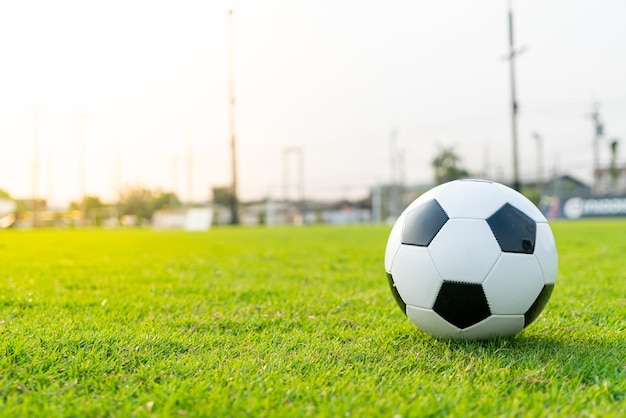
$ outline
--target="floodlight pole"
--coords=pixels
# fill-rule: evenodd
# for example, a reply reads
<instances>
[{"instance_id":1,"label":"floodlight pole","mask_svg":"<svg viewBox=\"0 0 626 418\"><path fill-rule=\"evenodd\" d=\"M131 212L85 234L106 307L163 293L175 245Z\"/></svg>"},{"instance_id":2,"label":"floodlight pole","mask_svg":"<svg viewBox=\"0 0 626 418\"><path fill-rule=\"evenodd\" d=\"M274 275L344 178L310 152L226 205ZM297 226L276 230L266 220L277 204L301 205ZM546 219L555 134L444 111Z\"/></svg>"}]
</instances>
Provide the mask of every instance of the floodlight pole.
<instances>
[{"instance_id":1,"label":"floodlight pole","mask_svg":"<svg viewBox=\"0 0 626 418\"><path fill-rule=\"evenodd\" d=\"M53 171L52 154L52 150L49 149L47 153L47 176L48 180L47 189L47 198L48 202L52 202L53 190Z\"/></svg>"},{"instance_id":2,"label":"floodlight pole","mask_svg":"<svg viewBox=\"0 0 626 418\"><path fill-rule=\"evenodd\" d=\"M115 175L114 194L117 194L118 200L121 195L122 191L122 170L121 153L119 144L117 144L115 152L115 160L114 165Z\"/></svg>"},{"instance_id":3,"label":"floodlight pole","mask_svg":"<svg viewBox=\"0 0 626 418\"><path fill-rule=\"evenodd\" d=\"M543 139L541 135L537 132L533 132L533 136L537 143L537 181L539 188L540 195L543 190L544 172L543 149Z\"/></svg>"},{"instance_id":4,"label":"floodlight pole","mask_svg":"<svg viewBox=\"0 0 626 418\"><path fill-rule=\"evenodd\" d=\"M233 35L233 12L232 8L229 12L229 42L230 46L229 51L229 119L230 135L231 157L232 177L230 210L231 212L231 225L237 225L240 223L238 209L239 203L237 193L237 170L236 147L235 122L234 107L235 107L234 90L234 62L233 46L234 42Z\"/></svg>"},{"instance_id":5,"label":"floodlight pole","mask_svg":"<svg viewBox=\"0 0 626 418\"><path fill-rule=\"evenodd\" d=\"M511 124L513 168L513 188L518 191L519 191L521 187L519 175L519 166L517 128L517 122L518 106L516 97L515 76L515 71L514 60L517 54L522 51L516 51L514 47L513 24L512 2L509 0L509 10L508 14L509 28L509 53L508 58L510 69L510 80L511 102Z\"/></svg>"},{"instance_id":6,"label":"floodlight pole","mask_svg":"<svg viewBox=\"0 0 626 418\"><path fill-rule=\"evenodd\" d=\"M81 120L80 129L80 171L79 175L81 198L82 196L81 208L83 219L83 225L86 225L87 219L86 194L86 176L85 172L86 144L86 126L87 114L83 112L84 113L80 113L80 122Z\"/></svg>"},{"instance_id":7,"label":"floodlight pole","mask_svg":"<svg viewBox=\"0 0 626 418\"><path fill-rule=\"evenodd\" d=\"M114 209L115 218L118 218L120 210L120 202L122 194L122 165L120 145L118 144L116 145L115 154L114 169L115 175L114 194L118 197L116 198L117 202Z\"/></svg>"},{"instance_id":8,"label":"floodlight pole","mask_svg":"<svg viewBox=\"0 0 626 418\"><path fill-rule=\"evenodd\" d=\"M188 204L191 205L193 200L193 159L192 136L192 132L190 127L187 133L187 192L187 196Z\"/></svg>"},{"instance_id":9,"label":"floodlight pole","mask_svg":"<svg viewBox=\"0 0 626 418\"><path fill-rule=\"evenodd\" d=\"M398 191L397 189L398 185L398 157L399 157L397 149L397 132L395 128L393 128L390 133L389 139L390 155L390 180L388 202L388 217L397 217L399 210L397 199Z\"/></svg>"},{"instance_id":10,"label":"floodlight pole","mask_svg":"<svg viewBox=\"0 0 626 418\"><path fill-rule=\"evenodd\" d=\"M38 206L37 202L39 191L39 161L40 157L39 138L39 109L36 105L33 109L34 123L33 137L34 139L33 164L33 179L32 202L33 227L38 226Z\"/></svg>"},{"instance_id":11,"label":"floodlight pole","mask_svg":"<svg viewBox=\"0 0 626 418\"><path fill-rule=\"evenodd\" d=\"M173 155L172 160L172 173L171 171L172 178L171 183L172 181L171 190L171 191L169 195L169 206L171 209L174 205L174 197L178 188L178 157Z\"/></svg>"},{"instance_id":12,"label":"floodlight pole","mask_svg":"<svg viewBox=\"0 0 626 418\"><path fill-rule=\"evenodd\" d=\"M617 177L619 174L617 170L617 156L619 141L617 138L613 138L610 143L611 157L610 166L611 188L611 193L618 194L617 187Z\"/></svg>"},{"instance_id":13,"label":"floodlight pole","mask_svg":"<svg viewBox=\"0 0 626 418\"><path fill-rule=\"evenodd\" d=\"M285 202L287 202L289 198L290 181L289 164L289 157L292 153L296 155L297 159L297 198L301 212L304 214L305 198L304 171L304 153L302 147L290 147L284 149L283 154L283 193Z\"/></svg>"},{"instance_id":14,"label":"floodlight pole","mask_svg":"<svg viewBox=\"0 0 626 418\"><path fill-rule=\"evenodd\" d=\"M599 110L599 106L596 102L593 106L592 112L590 116L594 124L594 136L592 146L593 160L593 164L592 173L593 179L592 190L594 194L599 193L599 143L602 136L604 132L604 126L600 118Z\"/></svg>"}]
</instances>

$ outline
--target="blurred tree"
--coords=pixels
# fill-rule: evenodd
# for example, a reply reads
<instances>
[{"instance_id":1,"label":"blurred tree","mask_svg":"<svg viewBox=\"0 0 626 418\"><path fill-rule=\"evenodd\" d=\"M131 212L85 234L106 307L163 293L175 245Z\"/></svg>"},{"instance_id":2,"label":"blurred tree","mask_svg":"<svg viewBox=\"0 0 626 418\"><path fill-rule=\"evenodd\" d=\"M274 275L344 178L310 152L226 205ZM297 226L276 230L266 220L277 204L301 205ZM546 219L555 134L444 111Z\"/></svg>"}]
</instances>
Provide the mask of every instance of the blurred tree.
<instances>
[{"instance_id":1,"label":"blurred tree","mask_svg":"<svg viewBox=\"0 0 626 418\"><path fill-rule=\"evenodd\" d=\"M224 187L212 187L213 198L213 202L218 205L229 207L232 201L233 197L232 191L231 187L226 186Z\"/></svg>"},{"instance_id":2,"label":"blurred tree","mask_svg":"<svg viewBox=\"0 0 626 418\"><path fill-rule=\"evenodd\" d=\"M105 217L105 209L112 207L102 202L98 196L85 196L83 200L70 203L70 210L78 211L85 217L84 221L85 225L100 226Z\"/></svg>"},{"instance_id":3,"label":"blurred tree","mask_svg":"<svg viewBox=\"0 0 626 418\"><path fill-rule=\"evenodd\" d=\"M152 214L150 206L153 196L150 190L141 186L129 186L120 192L118 203L119 205L120 215L135 215L139 220L150 218Z\"/></svg>"},{"instance_id":4,"label":"blurred tree","mask_svg":"<svg viewBox=\"0 0 626 418\"><path fill-rule=\"evenodd\" d=\"M170 207L175 207L181 204L175 193L171 192L154 191L141 186L133 186L125 188L120 194L118 203L119 207L120 215L135 215L141 222L145 219L151 219L155 211Z\"/></svg>"},{"instance_id":5,"label":"blurred tree","mask_svg":"<svg viewBox=\"0 0 626 418\"><path fill-rule=\"evenodd\" d=\"M450 181L469 176L469 172L464 168L460 166L461 160L452 147L439 147L439 152L432 161L432 165L435 170L435 180L436 184L441 184Z\"/></svg>"},{"instance_id":6,"label":"blurred tree","mask_svg":"<svg viewBox=\"0 0 626 418\"><path fill-rule=\"evenodd\" d=\"M610 174L612 178L613 182L615 182L616 181L618 176L619 176L619 172L617 168L617 160L618 146L619 142L618 139L613 139L610 144L611 157L610 166Z\"/></svg>"},{"instance_id":7,"label":"blurred tree","mask_svg":"<svg viewBox=\"0 0 626 418\"><path fill-rule=\"evenodd\" d=\"M617 159L619 140L615 138L610 142L610 147L611 157L609 169L609 174L611 178L610 189L610 193L618 193L617 189L618 189L617 185L619 176L620 176L620 171L617 166Z\"/></svg>"},{"instance_id":8,"label":"blurred tree","mask_svg":"<svg viewBox=\"0 0 626 418\"><path fill-rule=\"evenodd\" d=\"M165 208L172 208L178 206L180 206L180 202L176 194L172 192L168 192L157 191L153 195L150 205L153 211L159 210Z\"/></svg>"},{"instance_id":9,"label":"blurred tree","mask_svg":"<svg viewBox=\"0 0 626 418\"><path fill-rule=\"evenodd\" d=\"M11 197L9 193L3 189L1 187L0 189L0 198L5 198L9 199Z\"/></svg>"},{"instance_id":10,"label":"blurred tree","mask_svg":"<svg viewBox=\"0 0 626 418\"><path fill-rule=\"evenodd\" d=\"M85 210L88 212L93 209L97 209L106 206L105 204L101 202L100 198L96 196L85 196L84 200L81 203L80 201L76 202L70 202L70 210Z\"/></svg>"}]
</instances>

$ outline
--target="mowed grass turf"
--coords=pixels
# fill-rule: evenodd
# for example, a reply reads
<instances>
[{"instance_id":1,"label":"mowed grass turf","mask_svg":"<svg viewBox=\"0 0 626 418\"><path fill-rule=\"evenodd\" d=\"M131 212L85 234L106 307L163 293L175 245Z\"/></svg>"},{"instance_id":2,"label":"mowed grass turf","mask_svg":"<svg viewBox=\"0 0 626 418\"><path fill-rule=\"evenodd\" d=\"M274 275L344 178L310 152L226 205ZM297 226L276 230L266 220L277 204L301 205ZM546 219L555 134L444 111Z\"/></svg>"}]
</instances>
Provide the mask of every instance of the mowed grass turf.
<instances>
[{"instance_id":1,"label":"mowed grass turf","mask_svg":"<svg viewBox=\"0 0 626 418\"><path fill-rule=\"evenodd\" d=\"M216 228L205 233L159 232L148 230L70 230L0 231L0 415L7 416L347 416L624 416L626 391L626 221L553 222L560 255L560 273L550 302L537 322L513 338L477 342L436 340L414 327L399 310L388 289L382 258L390 227Z\"/></svg>"}]
</instances>

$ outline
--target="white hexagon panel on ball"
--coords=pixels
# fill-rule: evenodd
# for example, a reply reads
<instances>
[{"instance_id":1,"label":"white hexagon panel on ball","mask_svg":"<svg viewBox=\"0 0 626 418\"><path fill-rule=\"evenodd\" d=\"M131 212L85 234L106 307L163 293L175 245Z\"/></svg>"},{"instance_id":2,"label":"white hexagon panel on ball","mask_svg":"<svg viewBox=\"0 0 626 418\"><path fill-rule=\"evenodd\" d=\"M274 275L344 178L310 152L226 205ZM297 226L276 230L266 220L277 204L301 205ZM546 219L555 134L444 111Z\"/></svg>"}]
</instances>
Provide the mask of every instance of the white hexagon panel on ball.
<instances>
[{"instance_id":1,"label":"white hexagon panel on ball","mask_svg":"<svg viewBox=\"0 0 626 418\"><path fill-rule=\"evenodd\" d=\"M540 293L544 285L542 273L538 263L534 256L526 254L503 253L486 279L483 284L486 297L493 314L499 314L518 315L523 314L529 309Z\"/></svg>"},{"instance_id":2,"label":"white hexagon panel on ball","mask_svg":"<svg viewBox=\"0 0 626 418\"><path fill-rule=\"evenodd\" d=\"M469 283L482 283L502 252L488 225L484 220L466 219L450 219L432 241L428 248L435 265L443 279L453 281Z\"/></svg>"},{"instance_id":3,"label":"white hexagon panel on ball","mask_svg":"<svg viewBox=\"0 0 626 418\"><path fill-rule=\"evenodd\" d=\"M411 246L405 245L400 248L395 258L396 262L392 265L391 274L396 287L405 304L423 308L432 308L442 283L442 280L430 257L428 251L425 247Z\"/></svg>"}]
</instances>

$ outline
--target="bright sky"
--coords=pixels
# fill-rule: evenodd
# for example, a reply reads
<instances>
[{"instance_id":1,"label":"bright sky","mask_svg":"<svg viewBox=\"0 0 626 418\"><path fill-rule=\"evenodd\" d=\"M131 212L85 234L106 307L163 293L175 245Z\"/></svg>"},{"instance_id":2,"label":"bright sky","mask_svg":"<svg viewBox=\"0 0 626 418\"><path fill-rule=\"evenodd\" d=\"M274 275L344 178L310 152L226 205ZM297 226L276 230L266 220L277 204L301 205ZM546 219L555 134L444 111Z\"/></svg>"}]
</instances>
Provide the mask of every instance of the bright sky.
<instances>
[{"instance_id":1,"label":"bright sky","mask_svg":"<svg viewBox=\"0 0 626 418\"><path fill-rule=\"evenodd\" d=\"M307 196L365 196L367 185L390 180L390 132L397 130L395 145L403 154L404 177L408 183L429 183L433 176L430 164L439 145L454 146L470 171L505 180L511 179L511 154L509 68L503 57L508 53L507 0L378 1L334 0L288 1L138 1L2 1L0 5L0 185L17 198L38 194L60 205L81 196L81 137L85 143L85 192L113 200L120 185L131 184L176 191L183 200L207 200L210 187L230 182L228 114L228 8L234 8L234 73L239 166L239 187L242 199L282 195L284 149L300 146L305 156L304 177ZM603 162L609 159L609 139L618 138L626 145L626 2L619 0L530 0L514 2L516 46L526 48L516 61L521 173L523 178L534 178L537 172L535 131L543 138L546 172L567 172L587 181L591 178L592 104L598 101L606 135L601 145ZM288 161L291 194L295 194L297 164L293 154ZM33 182L35 145L39 144L39 181Z\"/></svg>"}]
</instances>

